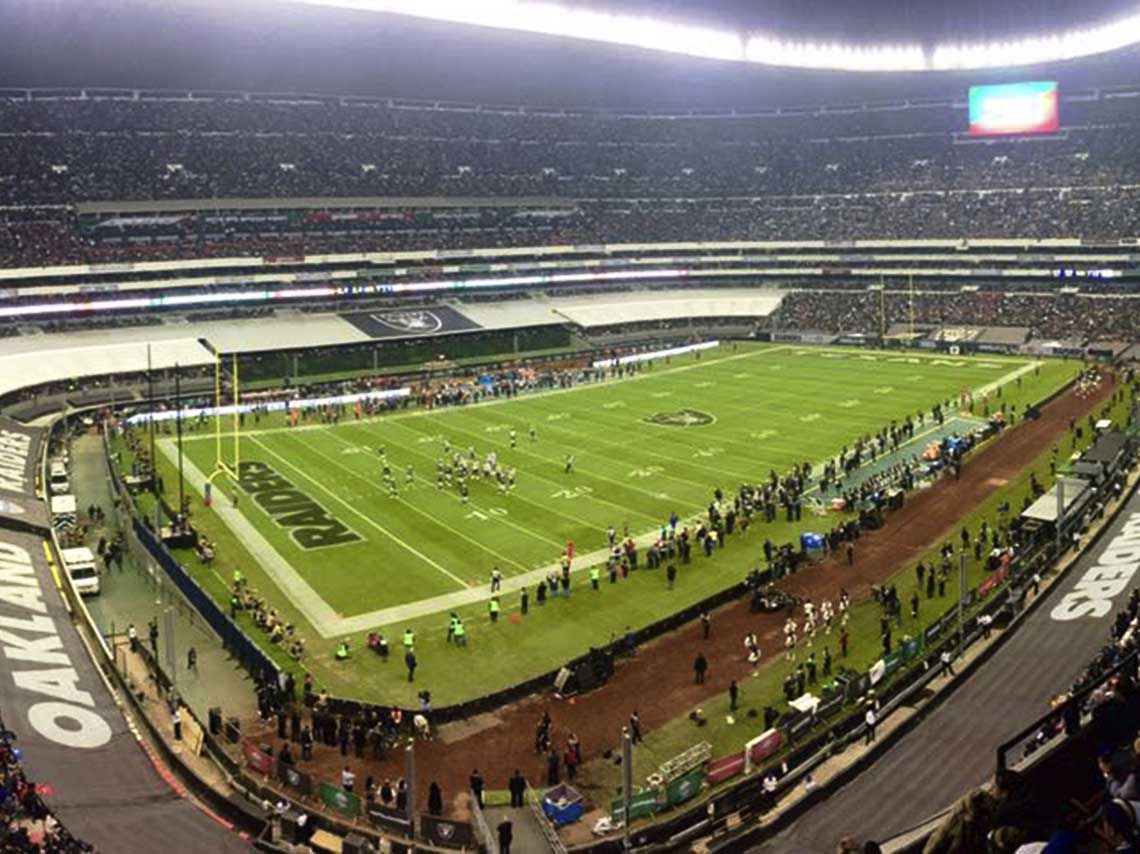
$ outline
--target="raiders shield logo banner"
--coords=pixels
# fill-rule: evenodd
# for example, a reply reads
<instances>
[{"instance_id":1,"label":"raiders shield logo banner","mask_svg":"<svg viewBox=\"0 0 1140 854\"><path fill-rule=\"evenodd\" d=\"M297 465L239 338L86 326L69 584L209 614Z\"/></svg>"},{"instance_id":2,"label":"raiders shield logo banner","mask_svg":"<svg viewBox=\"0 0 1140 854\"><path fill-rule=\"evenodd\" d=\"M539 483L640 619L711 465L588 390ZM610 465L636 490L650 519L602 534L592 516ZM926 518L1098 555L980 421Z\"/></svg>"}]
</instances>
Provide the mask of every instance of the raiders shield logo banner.
<instances>
[{"instance_id":1,"label":"raiders shield logo banner","mask_svg":"<svg viewBox=\"0 0 1140 854\"><path fill-rule=\"evenodd\" d=\"M309 795L312 791L312 778L306 773L299 770L292 765L278 761L278 778L288 786L304 795Z\"/></svg>"},{"instance_id":2,"label":"raiders shield logo banner","mask_svg":"<svg viewBox=\"0 0 1140 854\"><path fill-rule=\"evenodd\" d=\"M452 847L466 848L472 846L474 841L474 833L472 824L468 822L446 820L427 814L420 814L420 824L422 835L431 842Z\"/></svg>"},{"instance_id":3,"label":"raiders shield logo banner","mask_svg":"<svg viewBox=\"0 0 1140 854\"><path fill-rule=\"evenodd\" d=\"M435 306L425 308L353 313L341 316L371 338L397 338L424 337L478 329L479 325L455 309L448 306Z\"/></svg>"}]
</instances>

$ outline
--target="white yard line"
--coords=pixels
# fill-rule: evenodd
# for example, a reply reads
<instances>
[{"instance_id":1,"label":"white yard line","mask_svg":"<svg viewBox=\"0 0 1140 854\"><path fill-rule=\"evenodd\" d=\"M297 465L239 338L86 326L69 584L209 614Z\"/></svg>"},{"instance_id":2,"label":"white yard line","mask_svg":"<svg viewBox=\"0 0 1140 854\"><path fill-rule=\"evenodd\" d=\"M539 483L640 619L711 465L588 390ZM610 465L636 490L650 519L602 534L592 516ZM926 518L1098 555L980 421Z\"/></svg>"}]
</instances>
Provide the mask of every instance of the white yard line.
<instances>
[{"instance_id":1,"label":"white yard line","mask_svg":"<svg viewBox=\"0 0 1140 854\"><path fill-rule=\"evenodd\" d=\"M973 391L973 396L982 396L987 395L992 391L999 387L1017 379L1019 377L1027 374L1043 364L1041 361L1032 361L1024 364L1022 366L990 383L984 385Z\"/></svg>"}]
</instances>

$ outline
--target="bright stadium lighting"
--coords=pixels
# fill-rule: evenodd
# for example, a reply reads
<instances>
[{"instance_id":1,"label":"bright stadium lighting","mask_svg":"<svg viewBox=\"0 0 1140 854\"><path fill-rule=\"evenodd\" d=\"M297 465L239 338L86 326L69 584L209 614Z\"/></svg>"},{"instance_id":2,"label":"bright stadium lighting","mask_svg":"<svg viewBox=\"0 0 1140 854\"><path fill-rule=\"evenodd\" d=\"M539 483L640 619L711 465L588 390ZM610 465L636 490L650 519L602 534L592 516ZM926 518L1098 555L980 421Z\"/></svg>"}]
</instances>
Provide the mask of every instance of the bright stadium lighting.
<instances>
[{"instance_id":1,"label":"bright stadium lighting","mask_svg":"<svg viewBox=\"0 0 1140 854\"><path fill-rule=\"evenodd\" d=\"M1140 43L1140 13L1129 17L1094 27L1050 36L986 44L946 45L937 46L932 53L930 67L936 70L961 70L1034 65L1106 53Z\"/></svg>"},{"instance_id":2,"label":"bright stadium lighting","mask_svg":"<svg viewBox=\"0 0 1140 854\"><path fill-rule=\"evenodd\" d=\"M312 0L278 0L288 2L380 12L469 25L585 40L718 60L810 69L874 72L981 69L1036 65L1105 53L1140 43L1140 11L1126 18L1078 30L1039 37L990 43L940 44L928 49L919 44L884 45L826 44L786 41L772 34L748 33L676 23L646 16L621 15L528 0Z\"/></svg>"},{"instance_id":3,"label":"bright stadium lighting","mask_svg":"<svg viewBox=\"0 0 1140 854\"><path fill-rule=\"evenodd\" d=\"M560 6L556 4L512 0L386 0L298 0L303 3L389 13L435 20L616 44L719 60L742 61L744 48L740 35L727 31L684 25L648 17L612 14Z\"/></svg>"}]
</instances>

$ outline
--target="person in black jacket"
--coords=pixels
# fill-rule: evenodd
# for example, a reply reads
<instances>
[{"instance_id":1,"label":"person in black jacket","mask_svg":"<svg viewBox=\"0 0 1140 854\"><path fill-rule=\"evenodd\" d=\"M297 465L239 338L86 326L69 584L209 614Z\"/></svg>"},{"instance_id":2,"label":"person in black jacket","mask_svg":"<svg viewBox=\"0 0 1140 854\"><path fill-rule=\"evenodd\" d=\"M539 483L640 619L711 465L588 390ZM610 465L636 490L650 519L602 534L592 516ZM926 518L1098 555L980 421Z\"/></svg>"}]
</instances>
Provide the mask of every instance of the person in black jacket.
<instances>
[{"instance_id":1,"label":"person in black jacket","mask_svg":"<svg viewBox=\"0 0 1140 854\"><path fill-rule=\"evenodd\" d=\"M524 807L524 797L527 785L526 779L522 776L520 771L516 769L509 782L509 789L511 796L511 807Z\"/></svg>"},{"instance_id":2,"label":"person in black jacket","mask_svg":"<svg viewBox=\"0 0 1140 854\"><path fill-rule=\"evenodd\" d=\"M513 826L511 821L504 819L497 827L499 848L500 854L510 854L513 837Z\"/></svg>"},{"instance_id":3,"label":"person in black jacket","mask_svg":"<svg viewBox=\"0 0 1140 854\"><path fill-rule=\"evenodd\" d=\"M483 807L484 778L476 768L472 773L469 780L469 786L472 794L479 807Z\"/></svg>"}]
</instances>

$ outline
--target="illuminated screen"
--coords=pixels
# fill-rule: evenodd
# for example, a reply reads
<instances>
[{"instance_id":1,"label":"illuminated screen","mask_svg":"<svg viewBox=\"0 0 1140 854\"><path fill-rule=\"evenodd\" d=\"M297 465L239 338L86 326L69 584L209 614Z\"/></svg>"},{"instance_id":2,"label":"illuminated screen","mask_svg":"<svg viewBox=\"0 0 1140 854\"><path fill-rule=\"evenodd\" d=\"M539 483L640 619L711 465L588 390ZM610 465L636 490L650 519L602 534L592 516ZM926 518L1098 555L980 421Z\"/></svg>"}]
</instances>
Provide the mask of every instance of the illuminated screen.
<instances>
[{"instance_id":1,"label":"illuminated screen","mask_svg":"<svg viewBox=\"0 0 1140 854\"><path fill-rule=\"evenodd\" d=\"M1056 131L1059 125L1057 82L1028 82L1013 84L974 86L969 88L969 134L973 136L1012 134L1045 133Z\"/></svg>"}]
</instances>

